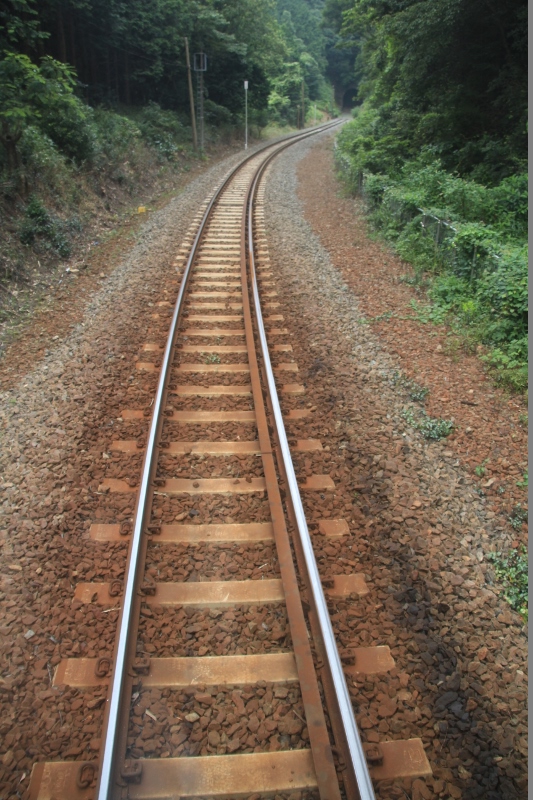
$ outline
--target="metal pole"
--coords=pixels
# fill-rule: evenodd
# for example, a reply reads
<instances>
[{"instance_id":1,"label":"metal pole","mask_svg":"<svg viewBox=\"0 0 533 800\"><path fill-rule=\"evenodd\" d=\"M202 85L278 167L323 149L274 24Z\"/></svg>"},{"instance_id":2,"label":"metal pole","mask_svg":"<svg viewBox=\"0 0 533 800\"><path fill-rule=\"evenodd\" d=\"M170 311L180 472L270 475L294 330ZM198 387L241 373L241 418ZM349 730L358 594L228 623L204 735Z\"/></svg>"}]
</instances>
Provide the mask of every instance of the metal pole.
<instances>
[{"instance_id":1,"label":"metal pole","mask_svg":"<svg viewBox=\"0 0 533 800\"><path fill-rule=\"evenodd\" d=\"M247 99L248 93L248 80L244 81L245 99L245 150L249 149L248 148L248 103Z\"/></svg>"},{"instance_id":2,"label":"metal pole","mask_svg":"<svg viewBox=\"0 0 533 800\"><path fill-rule=\"evenodd\" d=\"M203 72L198 71L197 74L197 105L199 129L199 144L202 151L204 150L204 120L203 97L204 93L203 82Z\"/></svg>"},{"instance_id":3,"label":"metal pole","mask_svg":"<svg viewBox=\"0 0 533 800\"><path fill-rule=\"evenodd\" d=\"M191 70L188 41L189 38L185 37L186 62L188 73L188 85L190 102L193 143L194 149L197 150L198 146L194 100Z\"/></svg>"},{"instance_id":4,"label":"metal pole","mask_svg":"<svg viewBox=\"0 0 533 800\"><path fill-rule=\"evenodd\" d=\"M194 70L197 74L197 107L199 134L200 148L203 153L204 147L204 91L203 74L207 69L207 57L204 52L194 53Z\"/></svg>"},{"instance_id":5,"label":"metal pole","mask_svg":"<svg viewBox=\"0 0 533 800\"><path fill-rule=\"evenodd\" d=\"M305 84L303 78L302 81L301 94L302 116L302 129L305 128Z\"/></svg>"}]
</instances>

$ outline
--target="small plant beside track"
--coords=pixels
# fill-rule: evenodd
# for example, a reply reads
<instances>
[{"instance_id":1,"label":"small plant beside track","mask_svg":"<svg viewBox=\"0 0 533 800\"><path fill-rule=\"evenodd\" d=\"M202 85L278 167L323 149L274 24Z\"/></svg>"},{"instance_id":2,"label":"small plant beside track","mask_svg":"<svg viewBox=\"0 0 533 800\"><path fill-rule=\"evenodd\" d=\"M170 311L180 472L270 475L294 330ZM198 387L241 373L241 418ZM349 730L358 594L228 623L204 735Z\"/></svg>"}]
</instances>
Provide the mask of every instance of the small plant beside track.
<instances>
[{"instance_id":1,"label":"small plant beside track","mask_svg":"<svg viewBox=\"0 0 533 800\"><path fill-rule=\"evenodd\" d=\"M402 411L402 416L407 423L416 430L418 430L427 440L439 440L445 438L451 434L454 428L454 421L441 418L431 418L425 411L421 410L416 414L412 407L407 407Z\"/></svg>"},{"instance_id":2,"label":"small plant beside track","mask_svg":"<svg viewBox=\"0 0 533 800\"><path fill-rule=\"evenodd\" d=\"M526 550L523 546L519 549L512 550L505 554L500 552L488 554L488 559L493 565L495 576L502 584L504 596L514 610L521 614L527 623L528 617L528 563Z\"/></svg>"},{"instance_id":3,"label":"small plant beside track","mask_svg":"<svg viewBox=\"0 0 533 800\"><path fill-rule=\"evenodd\" d=\"M422 386L415 381L404 376L398 372L394 372L392 380L394 386L398 386L406 390L410 399L415 402L424 403L429 394L429 388Z\"/></svg>"}]
</instances>

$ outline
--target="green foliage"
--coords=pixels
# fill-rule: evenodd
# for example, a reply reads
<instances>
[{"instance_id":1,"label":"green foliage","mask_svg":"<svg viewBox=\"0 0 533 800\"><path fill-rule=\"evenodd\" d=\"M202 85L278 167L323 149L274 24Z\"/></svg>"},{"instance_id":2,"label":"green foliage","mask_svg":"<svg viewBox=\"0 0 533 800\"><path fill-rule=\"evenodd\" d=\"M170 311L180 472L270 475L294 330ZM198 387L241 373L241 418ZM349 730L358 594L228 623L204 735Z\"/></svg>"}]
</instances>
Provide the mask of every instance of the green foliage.
<instances>
[{"instance_id":1,"label":"green foliage","mask_svg":"<svg viewBox=\"0 0 533 800\"><path fill-rule=\"evenodd\" d=\"M67 65L54 60L50 57L46 57L41 60L40 71L45 80L45 97L41 99L39 126L67 156L80 163L91 159L95 153L96 143L96 133L93 121L93 110L74 95L74 88L76 83L75 72Z\"/></svg>"},{"instance_id":2,"label":"green foliage","mask_svg":"<svg viewBox=\"0 0 533 800\"><path fill-rule=\"evenodd\" d=\"M175 112L168 110L163 110L157 103L151 102L135 117L140 132L143 138L157 153L161 161L174 161L184 149L183 144L185 138L183 125ZM208 112L206 109L206 117Z\"/></svg>"},{"instance_id":3,"label":"green foliage","mask_svg":"<svg viewBox=\"0 0 533 800\"><path fill-rule=\"evenodd\" d=\"M497 269L483 275L478 284L477 297L480 304L490 307L492 313L497 316L497 322L491 325L487 329L491 342L497 343L508 338L510 333L514 334L517 338L525 335L527 329L528 287L527 248L523 247L506 248L502 253L501 263Z\"/></svg>"},{"instance_id":4,"label":"green foliage","mask_svg":"<svg viewBox=\"0 0 533 800\"><path fill-rule=\"evenodd\" d=\"M521 481L519 481L515 484L520 488L528 488L528 470L526 470Z\"/></svg>"},{"instance_id":5,"label":"green foliage","mask_svg":"<svg viewBox=\"0 0 533 800\"><path fill-rule=\"evenodd\" d=\"M44 31L40 30L36 0L12 0L12 3L3 3L0 7L0 53L29 45L35 47L48 38L49 34Z\"/></svg>"},{"instance_id":6,"label":"green foliage","mask_svg":"<svg viewBox=\"0 0 533 800\"><path fill-rule=\"evenodd\" d=\"M528 517L528 511L522 507L521 503L518 503L514 508L511 517L509 518L512 526L515 530L520 530L523 523L527 521Z\"/></svg>"},{"instance_id":7,"label":"green foliage","mask_svg":"<svg viewBox=\"0 0 533 800\"><path fill-rule=\"evenodd\" d=\"M528 278L527 247L524 239L527 202L526 173L507 177L496 186L486 186L446 171L429 147L400 164L397 143L388 150L388 139L380 136L380 119L373 109L363 108L338 136L337 162L340 173L352 191L362 191L367 202L373 224L392 242L401 257L412 264L415 270L414 286L427 285L431 306L411 303L417 319L423 323L448 321L467 332L469 337L492 348L486 359L500 381L521 392L527 384L527 351L524 338L527 332L527 300Z\"/></svg>"},{"instance_id":8,"label":"green foliage","mask_svg":"<svg viewBox=\"0 0 533 800\"><path fill-rule=\"evenodd\" d=\"M434 418L424 415L417 427L425 438L435 440L439 440L450 435L454 428L454 424L452 421L441 418Z\"/></svg>"},{"instance_id":9,"label":"green foliage","mask_svg":"<svg viewBox=\"0 0 533 800\"><path fill-rule=\"evenodd\" d=\"M412 299L409 305L414 312L414 318L419 322L423 324L433 323L436 324L440 324L444 322L446 316L447 310L445 307L440 307L436 304L432 305L425 305L419 304L416 300Z\"/></svg>"},{"instance_id":10,"label":"green foliage","mask_svg":"<svg viewBox=\"0 0 533 800\"><path fill-rule=\"evenodd\" d=\"M338 23L347 42L357 38L362 46L357 65L360 77L360 96L372 105L379 120L379 137L393 136L398 143L390 149L391 154L398 145L405 150L405 158L411 158L425 146L431 146L444 160L445 167L451 172L475 173L482 182L498 182L506 175L513 174L526 153L526 106L527 65L526 5L519 0L487 6L485 0L412 0L377 3L372 0L351 0Z\"/></svg>"},{"instance_id":11,"label":"green foliage","mask_svg":"<svg viewBox=\"0 0 533 800\"><path fill-rule=\"evenodd\" d=\"M502 583L504 596L513 609L522 615L526 622L528 618L528 564L527 553L523 545L521 548L512 550L505 554L500 552L487 554L487 558L494 566L494 571L497 579Z\"/></svg>"},{"instance_id":12,"label":"green foliage","mask_svg":"<svg viewBox=\"0 0 533 800\"><path fill-rule=\"evenodd\" d=\"M475 467L475 474L480 478L484 477L486 473L486 463L487 465L489 459L484 459L484 461L479 465Z\"/></svg>"},{"instance_id":13,"label":"green foliage","mask_svg":"<svg viewBox=\"0 0 533 800\"><path fill-rule=\"evenodd\" d=\"M33 245L37 240L41 240L46 249L54 249L62 258L66 258L70 255L71 249L66 233L66 225L50 214L34 194L29 200L25 210L25 216L19 232L19 236L22 243L28 245Z\"/></svg>"},{"instance_id":14,"label":"green foliage","mask_svg":"<svg viewBox=\"0 0 533 800\"><path fill-rule=\"evenodd\" d=\"M30 125L37 127L53 141L67 156L81 162L93 156L95 140L91 109L80 101L72 92L75 82L73 69L49 57L42 58L40 67L36 65L25 55L7 52L0 62L0 140L6 152L8 167L17 168L20 162L17 146L26 128Z\"/></svg>"},{"instance_id":15,"label":"green foliage","mask_svg":"<svg viewBox=\"0 0 533 800\"><path fill-rule=\"evenodd\" d=\"M139 121L143 137L156 150L162 162L176 160L186 132L190 141L191 129L174 131L175 123L181 124L179 117L162 122L161 115L170 110L190 118L184 41L187 36L191 56L203 50L209 58L205 81L205 109L208 126L242 126L244 115L243 80L249 82L248 105L250 125L265 125L270 93L274 93L270 105L279 121L295 124L303 79L307 113L310 101L330 103L332 94L324 76L327 65L325 55L327 37L322 28L322 0L150 0L131 0L126 4L117 0L74 0L70 3L42 0L16 0L0 6L0 124L7 161L12 170L18 169L16 144L25 126L36 125L57 144L61 151L78 164L97 163L101 157L98 124L90 108L105 106L109 108L149 106L147 118ZM292 65L297 63L299 86L291 86ZM148 117L157 115L155 131ZM83 95L88 105L75 95Z\"/></svg>"},{"instance_id":16,"label":"green foliage","mask_svg":"<svg viewBox=\"0 0 533 800\"><path fill-rule=\"evenodd\" d=\"M26 177L29 185L34 187L38 184L42 184L59 196L64 195L71 191L73 185L71 172L65 158L51 139L36 126L30 125L24 130L19 143L19 152L22 171Z\"/></svg>"},{"instance_id":17,"label":"green foliage","mask_svg":"<svg viewBox=\"0 0 533 800\"><path fill-rule=\"evenodd\" d=\"M417 402L425 402L426 399L429 393L429 388L421 386L414 381L409 381L407 386L410 399Z\"/></svg>"},{"instance_id":18,"label":"green foliage","mask_svg":"<svg viewBox=\"0 0 533 800\"><path fill-rule=\"evenodd\" d=\"M525 245L527 220L526 124L527 47L526 5L519 0L498 4L478 0L393 0L379 4L371 0L326 0L326 18L346 44L358 43L357 71L360 97L364 102L338 137L337 163L350 190L364 193L374 225L394 244L399 254L415 267L417 287L429 281L434 310L416 310L424 321L449 320L492 349L488 359L499 379L518 390L526 386L526 352L523 344L526 328L527 254Z\"/></svg>"},{"instance_id":19,"label":"green foliage","mask_svg":"<svg viewBox=\"0 0 533 800\"><path fill-rule=\"evenodd\" d=\"M104 108L96 108L94 112L94 122L97 133L97 143L98 161L113 163L123 158L134 150L141 139L141 131L136 122L128 117Z\"/></svg>"},{"instance_id":20,"label":"green foliage","mask_svg":"<svg viewBox=\"0 0 533 800\"><path fill-rule=\"evenodd\" d=\"M527 336L521 339L513 341L504 348L495 347L491 349L487 355L482 356L482 359L493 372L496 380L503 385L517 391L522 392L526 390L528 385L528 367L527 363L528 353L528 345Z\"/></svg>"},{"instance_id":21,"label":"green foliage","mask_svg":"<svg viewBox=\"0 0 533 800\"><path fill-rule=\"evenodd\" d=\"M433 440L438 440L445 438L451 434L454 428L453 421L440 418L432 418L426 412L421 409L415 414L414 409L407 407L402 412L402 416L406 421L410 425L421 433L426 439Z\"/></svg>"}]
</instances>

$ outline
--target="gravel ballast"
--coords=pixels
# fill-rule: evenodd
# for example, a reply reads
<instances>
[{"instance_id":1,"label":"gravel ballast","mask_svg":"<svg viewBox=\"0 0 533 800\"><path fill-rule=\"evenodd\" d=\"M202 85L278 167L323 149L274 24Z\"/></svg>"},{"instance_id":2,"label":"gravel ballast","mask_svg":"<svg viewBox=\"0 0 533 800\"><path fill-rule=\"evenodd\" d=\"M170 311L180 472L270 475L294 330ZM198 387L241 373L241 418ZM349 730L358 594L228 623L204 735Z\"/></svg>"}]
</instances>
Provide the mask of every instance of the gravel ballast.
<instances>
[{"instance_id":1,"label":"gravel ballast","mask_svg":"<svg viewBox=\"0 0 533 800\"><path fill-rule=\"evenodd\" d=\"M132 517L135 496L104 494L99 489L103 478L113 475L111 441L146 436L148 420L126 421L120 416L123 409L150 406L157 377L135 369L135 361L145 359L141 347L162 332L162 312L157 303L174 297L178 285L174 263L180 245L204 201L244 154L236 154L206 170L162 209L152 214L141 228L128 254L92 285L71 273L68 280L79 281L84 291L76 301L79 315L67 335L58 316L56 331L48 324L49 350L31 371L20 370L15 383L13 357L0 365L1 382L14 388L2 392L1 424L3 433L0 460L2 476L0 617L2 638L0 645L0 798L23 796L34 761L56 759L95 759L98 753L105 686L88 692L52 686L56 666L64 657L94 657L112 653L118 610L72 603L75 586L81 581L122 579L127 545L96 543L87 538L91 522L121 522ZM138 479L139 458L123 459L120 474ZM36 318L34 338L42 333Z\"/></svg>"},{"instance_id":2,"label":"gravel ballast","mask_svg":"<svg viewBox=\"0 0 533 800\"><path fill-rule=\"evenodd\" d=\"M395 377L400 367L397 357L387 351L358 310L358 299L344 281L305 218L298 194L297 169L303 158L311 169L313 140L290 148L271 167L267 182L265 216L270 255L281 306L299 368L299 381L306 386L305 404L313 411L312 418L288 425L289 436L320 439L326 451L294 457L299 475L328 472L337 485L334 493L317 497L304 492L303 499L310 523L326 516L348 518L351 535L334 543L313 537L322 577L345 571L364 571L371 591L364 599L336 604L332 618L341 645L389 644L397 668L386 675L363 679L350 689L363 737L371 741L421 736L433 770L433 778L379 788L382 797L508 799L526 796L526 640L522 619L510 609L488 577L486 555L513 536L479 494L449 441L428 442L401 416L409 397ZM321 225L333 231L338 220L331 202L322 209ZM360 244L360 270L365 268L364 242Z\"/></svg>"},{"instance_id":3,"label":"gravel ballast","mask_svg":"<svg viewBox=\"0 0 533 800\"><path fill-rule=\"evenodd\" d=\"M322 576L364 571L371 593L364 598L332 601L333 622L341 645L390 644L397 668L384 676L357 676L349 683L363 737L370 741L421 736L434 771L434 778L379 787L380 797L509 799L525 796L525 641L522 623L486 581L486 554L504 535L447 443L427 444L401 417L404 400L391 375L399 367L360 318L355 299L303 218L294 170L311 145L292 147L275 162L268 179L266 216L276 287L307 396L282 400L285 409L307 405L313 416L287 426L294 437L320 439L325 450L295 457L298 475L329 474L335 482L335 492L303 493L312 531L319 519L346 517L351 535L328 543L314 536ZM124 574L126 543L97 543L88 539L90 523L131 521L135 496L101 491L103 478L138 479L140 456L114 457L111 442L146 437L148 420L124 420L122 411L150 406L157 375L135 369L135 362L154 359L141 346L164 338L165 321L159 303L177 293L175 255L201 204L240 156L233 156L204 173L142 227L137 243L82 306L76 327L54 342L45 359L2 396L2 512L0 686L0 798L23 796L35 760L97 758L106 687L86 691L52 686L54 669L63 657L94 657L112 653L118 610L71 601L77 582L120 580ZM136 755L162 755L171 736L176 755L194 755L182 736L191 732L182 720L185 711L197 714L199 752L224 752L296 746L306 728L285 726L292 704L301 718L299 694L272 703L266 683L254 733L230 690L215 687L190 698L187 693L149 692L141 696L137 716L162 715L148 738L134 728ZM207 611L193 611L185 636L165 642L166 628L182 619L181 612L154 608L141 627L140 652L171 656L284 651L291 648L283 607L236 608L213 620ZM153 545L148 569L167 580L213 580L278 575L277 560L268 544L245 549ZM199 524L211 521L213 510L205 498L157 498L153 514L166 524L187 517ZM267 521L268 509L263 497L228 497L219 509L220 522ZM214 439L256 438L254 425L215 424L209 434ZM189 465L181 477L203 477L213 465L232 475L237 462L211 459ZM204 438L205 427L171 423L179 440ZM273 647L253 623L260 618L262 629L280 633ZM220 721L208 712L213 704L206 694L220 704Z\"/></svg>"}]
</instances>

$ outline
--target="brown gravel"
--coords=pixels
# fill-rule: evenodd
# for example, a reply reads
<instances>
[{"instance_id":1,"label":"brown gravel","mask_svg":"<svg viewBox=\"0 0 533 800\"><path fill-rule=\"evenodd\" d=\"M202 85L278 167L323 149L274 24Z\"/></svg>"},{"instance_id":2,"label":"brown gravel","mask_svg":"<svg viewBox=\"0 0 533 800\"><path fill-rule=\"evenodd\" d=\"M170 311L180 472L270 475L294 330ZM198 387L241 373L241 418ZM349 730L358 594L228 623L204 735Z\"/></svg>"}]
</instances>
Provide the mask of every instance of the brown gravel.
<instances>
[{"instance_id":1,"label":"brown gravel","mask_svg":"<svg viewBox=\"0 0 533 800\"><path fill-rule=\"evenodd\" d=\"M2 471L0 590L1 639L0 644L0 759L0 797L18 797L24 793L34 761L55 758L95 759L97 755L105 689L83 692L52 685L55 667L63 657L81 655L94 656L112 652L118 611L71 602L75 586L79 581L106 580L123 576L126 544L96 544L87 537L92 522L115 522L132 518L134 495L102 493L99 488L104 477L138 477L139 457L123 456L120 462L110 452L112 441L146 436L147 420L123 421L122 410L149 406L157 378L134 368L157 327L164 333L169 316L154 319L158 301L174 297L178 285L174 263L177 249L204 199L242 155L238 154L205 171L165 207L152 213L124 248L102 248L98 266L108 277L101 279L98 271L71 277L73 284L48 309L49 316L38 315L0 364L0 380L3 388L0 418L3 436L0 464ZM257 497L240 502L222 501L221 518L268 519ZM195 499L172 498L168 503L160 499L156 514L171 521L184 510L200 523L206 511L205 503L195 517ZM231 433L248 439L254 426L233 426ZM183 428L184 438L194 432Z\"/></svg>"},{"instance_id":2,"label":"brown gravel","mask_svg":"<svg viewBox=\"0 0 533 800\"><path fill-rule=\"evenodd\" d=\"M230 580L259 580L263 578L279 578L279 569L274 546L262 543L250 544L244 547L237 544L209 545L160 545L152 542L148 554L147 569L156 581L209 580L213 581Z\"/></svg>"},{"instance_id":3,"label":"brown gravel","mask_svg":"<svg viewBox=\"0 0 533 800\"><path fill-rule=\"evenodd\" d=\"M140 639L138 646L138 654L149 653L155 657L214 656L282 652L290 650L291 642L286 613L283 606L234 606L230 610L185 608L169 609L152 605L143 607Z\"/></svg>"},{"instance_id":4,"label":"brown gravel","mask_svg":"<svg viewBox=\"0 0 533 800\"><path fill-rule=\"evenodd\" d=\"M406 428L399 415L400 394L390 381L391 365L368 329L353 324L353 301L320 260L325 256L304 226L295 198L289 153L270 176L278 201L290 183L285 207L273 208L270 234L279 262L277 289L288 293L281 312L292 329L294 353L277 354L280 361L298 361L306 398L283 397L284 408L309 407L311 419L290 423L291 436L322 439L323 453L297 454L299 476L328 472L336 484L335 492L303 493L311 525L320 519L346 517L352 534L334 542L315 535L317 556L323 576L362 570L372 590L367 597L330 603L340 645L389 644L398 667L384 676L354 675L349 685L365 740L422 736L434 770L434 779L379 786L379 797L459 797L515 798L523 787L524 705L524 642L521 621L493 594L484 556L505 533L480 499L447 445L427 445ZM148 222L143 240L93 299L77 329L11 391L6 391L2 421L9 434L3 455L5 520L0 601L5 641L0 644L0 708L3 714L0 790L7 797L22 795L33 761L52 758L96 759L105 688L84 692L51 685L54 667L65 656L111 653L117 612L71 601L76 582L121 578L126 545L88 542L89 523L131 520L134 495L103 493L99 488L104 477L136 478L141 455L114 457L111 441L146 436L147 420L124 421L121 411L149 406L157 376L133 368L135 360L154 361L153 353L141 351L144 342L161 341L168 318L153 319L154 307L163 297L173 298L167 282L177 245L208 187L222 176L215 168L195 189ZM160 756L306 747L307 737L297 688L257 684L252 687L196 687L190 692L145 690L137 696L131 731L131 755ZM171 656L275 652L291 649L283 605L212 610L143 606L139 652ZM162 546L151 540L148 569L156 580L215 580L278 575L272 545ZM153 515L165 522L268 521L268 504L262 495L178 497L156 496ZM167 439L255 439L253 424L180 425L166 421ZM250 469L260 475L254 458L180 459L180 478ZM177 459L163 457L162 474L176 474ZM295 793L286 800L315 800L315 793ZM219 375L201 375L202 384L223 383ZM175 382L199 383L199 376L189 373ZM310 317L318 291L322 290L320 309ZM248 376L231 375L230 383L248 383ZM324 295L323 276L333 277Z\"/></svg>"},{"instance_id":5,"label":"brown gravel","mask_svg":"<svg viewBox=\"0 0 533 800\"><path fill-rule=\"evenodd\" d=\"M303 502L311 524L325 517L347 519L351 535L335 541L313 535L320 572L324 577L349 569L365 574L371 592L362 599L330 602L334 627L341 647L389 644L397 667L382 676L355 675L350 688L364 740L374 741L421 736L433 770L433 778L378 786L380 798L489 798L497 800L526 797L526 639L522 621L499 596L486 561L487 552L510 545L516 536L505 519L492 508L492 499L480 496L461 455L461 436L430 444L400 416L406 402L405 392L393 378L401 366L398 354L415 329L396 330L393 347L363 321L359 307L375 289L373 271L368 276L370 287L361 299L355 292L377 261L377 244L364 237L359 224L355 263L345 237L353 237L353 201L339 200L331 173L330 142L312 149L310 144L298 145L279 158L270 171L266 191L266 216L270 253L285 321L307 395L297 401L311 410L311 417L287 424L289 436L321 439L324 452L294 455L298 471L329 473L336 485L334 493L304 493ZM487 383L476 383L476 374L483 377L475 359L467 359L468 387L474 387L476 402L487 392L487 422L497 427L481 433L478 423L473 441L502 441L497 426L503 424L503 415L493 400L501 394ZM424 383L434 364L432 389L451 367L450 385L458 366L433 354L426 357ZM296 169L309 218L332 244L332 259L304 220L296 192ZM342 252L344 271L359 276L353 290L334 265ZM339 218L349 206L351 227L339 226ZM505 407L517 416L519 401L510 399ZM429 406L430 413L444 413L441 407ZM282 396L283 409L289 408L289 399ZM516 443L523 433L515 427ZM381 284L378 291L390 298Z\"/></svg>"},{"instance_id":6,"label":"brown gravel","mask_svg":"<svg viewBox=\"0 0 533 800\"><path fill-rule=\"evenodd\" d=\"M278 685L261 682L251 686L195 686L180 692L168 690L143 690L135 702L128 742L132 757L167 757L261 752L303 748L308 746L308 734L298 684Z\"/></svg>"}]
</instances>

